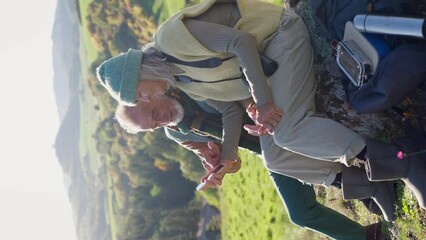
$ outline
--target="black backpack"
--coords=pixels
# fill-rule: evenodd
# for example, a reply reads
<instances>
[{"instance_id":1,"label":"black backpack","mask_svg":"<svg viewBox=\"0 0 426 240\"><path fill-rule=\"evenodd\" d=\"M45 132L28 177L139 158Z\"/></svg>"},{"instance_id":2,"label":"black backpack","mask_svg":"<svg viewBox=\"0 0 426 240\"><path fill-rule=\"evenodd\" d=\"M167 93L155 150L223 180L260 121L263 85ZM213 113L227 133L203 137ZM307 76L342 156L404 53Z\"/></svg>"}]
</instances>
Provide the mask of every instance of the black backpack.
<instances>
[{"instance_id":1,"label":"black backpack","mask_svg":"<svg viewBox=\"0 0 426 240\"><path fill-rule=\"evenodd\" d=\"M332 49L335 42L343 39L345 25L347 21L352 21L355 16L359 14L366 14L370 13L387 15L408 16L426 16L426 0L310 0L311 14L322 30L325 36L330 41ZM346 94L346 100L354 109L360 113L371 113L380 111L389 108L390 102L389 100L401 98L401 95L411 93L410 89L414 86L408 82L405 84L400 84L403 80L396 77L380 79L377 75L374 80L369 82L361 88L352 85L346 75L342 74L341 81ZM382 35L394 54L404 50L410 44L415 44L425 40L415 40L408 38ZM406 74L413 77L422 73L424 71L415 72L419 69L415 69L408 67L402 70L400 66L389 67L386 62L380 65L389 73L396 72L410 72ZM393 105L392 108L398 112L404 111ZM379 80L381 84L377 84Z\"/></svg>"},{"instance_id":2,"label":"black backpack","mask_svg":"<svg viewBox=\"0 0 426 240\"><path fill-rule=\"evenodd\" d=\"M332 39L339 40L343 39L345 25L347 21L352 21L355 16L359 14L363 14L372 13L388 15L397 15L418 14L423 9L419 7L420 2L426 2L425 0L418 1L420 0L310 0L310 4L313 17L319 25L328 39Z\"/></svg>"}]
</instances>

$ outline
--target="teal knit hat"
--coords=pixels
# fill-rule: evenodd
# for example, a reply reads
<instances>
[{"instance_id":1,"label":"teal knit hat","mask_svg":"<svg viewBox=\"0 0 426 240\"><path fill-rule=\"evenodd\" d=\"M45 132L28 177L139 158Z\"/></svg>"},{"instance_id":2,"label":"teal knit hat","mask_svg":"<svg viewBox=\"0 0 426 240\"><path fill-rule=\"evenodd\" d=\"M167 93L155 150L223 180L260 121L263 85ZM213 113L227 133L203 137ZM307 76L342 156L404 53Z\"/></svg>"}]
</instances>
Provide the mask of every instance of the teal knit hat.
<instances>
[{"instance_id":1,"label":"teal knit hat","mask_svg":"<svg viewBox=\"0 0 426 240\"><path fill-rule=\"evenodd\" d=\"M97 78L108 91L111 95L114 98L121 103L130 106L136 105L136 93L140 76L140 69L142 62L143 53L141 50L129 49L127 53L122 53L115 57L109 59L102 63L97 69Z\"/></svg>"}]
</instances>

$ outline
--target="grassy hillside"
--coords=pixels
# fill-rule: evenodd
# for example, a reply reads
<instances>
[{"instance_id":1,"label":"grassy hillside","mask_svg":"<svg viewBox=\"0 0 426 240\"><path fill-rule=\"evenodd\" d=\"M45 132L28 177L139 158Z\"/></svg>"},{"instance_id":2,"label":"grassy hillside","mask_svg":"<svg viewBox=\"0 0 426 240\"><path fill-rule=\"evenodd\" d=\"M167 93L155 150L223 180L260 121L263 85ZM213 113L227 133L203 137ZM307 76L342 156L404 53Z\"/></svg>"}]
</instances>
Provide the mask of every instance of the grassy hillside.
<instances>
[{"instance_id":1,"label":"grassy hillside","mask_svg":"<svg viewBox=\"0 0 426 240\"><path fill-rule=\"evenodd\" d=\"M231 240L250 239L267 239L271 240L292 239L313 239L315 235L317 240L319 236L311 231L302 229L290 223L282 203L275 189L266 169L263 166L262 160L247 151L241 152L242 164L242 168L238 173L227 176L224 180L223 187L221 187L220 195L222 222L222 235L223 239Z\"/></svg>"},{"instance_id":2,"label":"grassy hillside","mask_svg":"<svg viewBox=\"0 0 426 240\"><path fill-rule=\"evenodd\" d=\"M327 239L324 235L296 226L289 221L286 211L261 160L249 151L243 151L240 155L242 159L242 169L236 174L227 175L221 188L220 195L222 222L222 238L228 240L252 239L279 240L289 239L296 240L303 240L310 239L314 240ZM316 186L318 201L348 216L365 225L376 222L378 219L377 215L370 214L360 202L356 201L342 201L341 192L337 189L330 188L326 189L320 186Z\"/></svg>"},{"instance_id":3,"label":"grassy hillside","mask_svg":"<svg viewBox=\"0 0 426 240\"><path fill-rule=\"evenodd\" d=\"M162 23L165 20L170 16L181 9L186 5L186 1L184 0L165 0L161 1L156 1L154 2L153 11L155 13L155 17L158 23Z\"/></svg>"}]
</instances>

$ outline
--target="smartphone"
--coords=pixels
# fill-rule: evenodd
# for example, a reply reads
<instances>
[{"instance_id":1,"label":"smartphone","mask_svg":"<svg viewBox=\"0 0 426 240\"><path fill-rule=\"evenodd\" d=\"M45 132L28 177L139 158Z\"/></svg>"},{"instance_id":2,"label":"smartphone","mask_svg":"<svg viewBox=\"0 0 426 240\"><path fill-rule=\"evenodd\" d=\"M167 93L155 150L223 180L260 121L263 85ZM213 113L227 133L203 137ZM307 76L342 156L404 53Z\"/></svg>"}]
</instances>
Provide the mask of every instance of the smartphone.
<instances>
[{"instance_id":1,"label":"smartphone","mask_svg":"<svg viewBox=\"0 0 426 240\"><path fill-rule=\"evenodd\" d=\"M207 186L207 181L205 181L201 183L196 187L196 190L200 192L205 190ZM214 173L218 173L225 167L221 164L219 164L219 165L215 167L215 169L211 172Z\"/></svg>"}]
</instances>

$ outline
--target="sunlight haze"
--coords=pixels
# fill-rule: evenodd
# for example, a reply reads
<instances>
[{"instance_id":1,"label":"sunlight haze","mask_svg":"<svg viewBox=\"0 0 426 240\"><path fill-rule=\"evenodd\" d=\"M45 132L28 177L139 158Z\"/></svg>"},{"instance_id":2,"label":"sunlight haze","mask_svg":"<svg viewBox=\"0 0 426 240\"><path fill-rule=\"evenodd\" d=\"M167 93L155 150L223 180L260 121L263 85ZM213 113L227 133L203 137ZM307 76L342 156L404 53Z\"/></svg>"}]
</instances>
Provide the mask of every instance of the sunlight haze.
<instances>
[{"instance_id":1,"label":"sunlight haze","mask_svg":"<svg viewBox=\"0 0 426 240\"><path fill-rule=\"evenodd\" d=\"M59 126L59 122L53 90L52 46L51 35L56 5L56 0L35 1L25 0L21 1L8 1L2 4L0 15L1 28L3 32L0 42L1 49L2 89L0 105L3 112L1 122L2 156L0 172L0 190L1 194L0 203L0 239L62 239L75 239L75 229L70 204L63 181L63 174L55 154L53 146Z\"/></svg>"}]
</instances>

